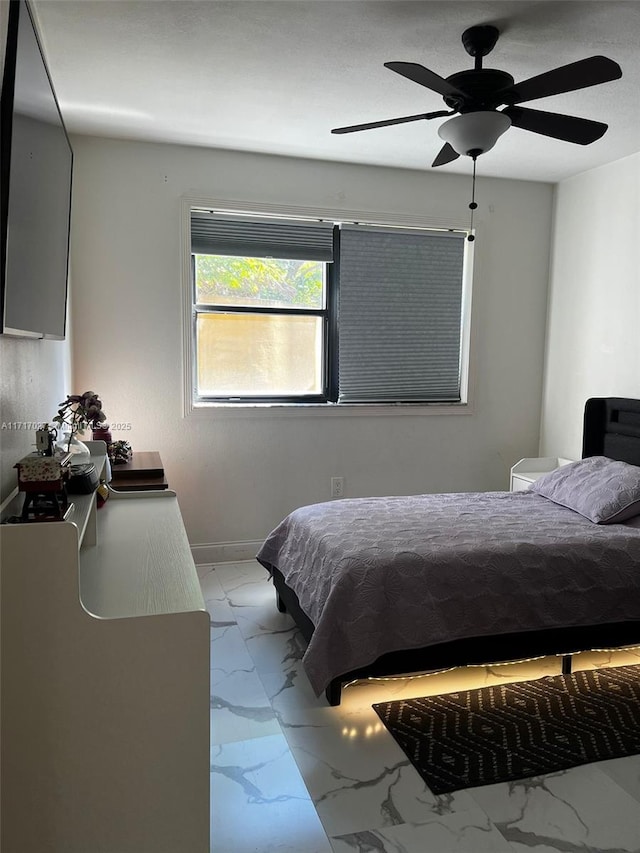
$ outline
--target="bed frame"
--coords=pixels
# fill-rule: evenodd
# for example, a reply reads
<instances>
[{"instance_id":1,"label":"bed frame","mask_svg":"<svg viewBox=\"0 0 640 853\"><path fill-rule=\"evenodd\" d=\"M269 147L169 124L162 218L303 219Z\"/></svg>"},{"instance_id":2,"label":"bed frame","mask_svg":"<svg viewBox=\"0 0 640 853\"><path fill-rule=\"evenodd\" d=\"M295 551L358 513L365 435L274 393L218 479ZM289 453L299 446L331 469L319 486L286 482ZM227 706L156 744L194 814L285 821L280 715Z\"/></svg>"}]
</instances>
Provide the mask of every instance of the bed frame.
<instances>
[{"instance_id":1,"label":"bed frame","mask_svg":"<svg viewBox=\"0 0 640 853\"><path fill-rule=\"evenodd\" d=\"M640 644L640 622L620 622L593 626L553 629L468 638L417 649L393 652L383 655L366 667L347 672L332 680L325 692L328 703L333 706L340 705L342 685L357 679L415 674L468 665L484 665L552 655L562 655L562 672L571 672L571 654L598 648L612 649ZM582 457L600 455L640 466L640 400L624 398L590 398L585 405ZM308 643L314 631L314 625L301 608L296 594L287 584L277 568L272 568L278 610L290 614Z\"/></svg>"}]
</instances>

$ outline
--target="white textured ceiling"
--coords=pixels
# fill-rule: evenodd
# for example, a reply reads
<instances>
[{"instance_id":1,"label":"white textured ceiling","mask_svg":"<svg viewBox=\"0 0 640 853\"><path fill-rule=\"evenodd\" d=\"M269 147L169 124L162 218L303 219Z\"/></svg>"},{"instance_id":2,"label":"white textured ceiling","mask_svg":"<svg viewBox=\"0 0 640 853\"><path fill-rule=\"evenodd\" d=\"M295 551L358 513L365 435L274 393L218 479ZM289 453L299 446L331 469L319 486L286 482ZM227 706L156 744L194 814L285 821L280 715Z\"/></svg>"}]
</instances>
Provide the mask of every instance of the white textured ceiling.
<instances>
[{"instance_id":1,"label":"white textured ceiling","mask_svg":"<svg viewBox=\"0 0 640 853\"><path fill-rule=\"evenodd\" d=\"M70 132L427 170L442 144L436 129L445 119L417 122L339 136L330 134L330 128L445 108L440 96L383 67L386 61L416 61L444 77L474 65L460 42L462 31L471 25L492 23L501 30L500 39L483 65L508 71L518 81L591 55L602 54L621 64L623 79L582 90L527 103L528 107L576 115L610 124L603 138L588 146L579 146L512 128L478 162L478 174L552 182L640 151L640 3L635 0L556 0L483 2L479 0L432 2L391 0L61 0L33 0L34 8L63 115ZM470 160L462 158L439 171L469 173Z\"/></svg>"}]
</instances>

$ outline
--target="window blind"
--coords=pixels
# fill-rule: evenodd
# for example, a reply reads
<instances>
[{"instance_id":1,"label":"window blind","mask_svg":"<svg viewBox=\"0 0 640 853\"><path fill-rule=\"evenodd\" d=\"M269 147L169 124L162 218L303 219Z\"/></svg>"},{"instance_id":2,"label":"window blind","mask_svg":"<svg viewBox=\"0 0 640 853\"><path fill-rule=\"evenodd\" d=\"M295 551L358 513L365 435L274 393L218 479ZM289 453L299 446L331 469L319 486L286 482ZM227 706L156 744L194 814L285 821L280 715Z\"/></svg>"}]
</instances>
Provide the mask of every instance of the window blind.
<instances>
[{"instance_id":1,"label":"window blind","mask_svg":"<svg viewBox=\"0 0 640 853\"><path fill-rule=\"evenodd\" d=\"M352 226L344 226L340 233L339 336L339 403L378 402L459 401L462 292L465 243L464 234L453 232L438 233Z\"/></svg>"},{"instance_id":2,"label":"window blind","mask_svg":"<svg viewBox=\"0 0 640 853\"><path fill-rule=\"evenodd\" d=\"M191 211L191 245L193 253L257 257L274 257L288 259L314 260L328 262L333 260L333 223L260 219L249 220L212 214L205 212Z\"/></svg>"}]
</instances>

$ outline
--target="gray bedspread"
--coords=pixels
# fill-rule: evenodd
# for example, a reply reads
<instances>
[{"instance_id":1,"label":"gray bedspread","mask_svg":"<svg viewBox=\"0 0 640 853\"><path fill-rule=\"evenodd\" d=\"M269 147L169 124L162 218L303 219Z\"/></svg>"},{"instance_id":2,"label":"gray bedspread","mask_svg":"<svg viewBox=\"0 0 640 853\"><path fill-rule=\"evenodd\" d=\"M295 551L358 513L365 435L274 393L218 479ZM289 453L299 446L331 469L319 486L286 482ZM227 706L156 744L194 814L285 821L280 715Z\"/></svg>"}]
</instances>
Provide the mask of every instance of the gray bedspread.
<instances>
[{"instance_id":1,"label":"gray bedspread","mask_svg":"<svg viewBox=\"0 0 640 853\"><path fill-rule=\"evenodd\" d=\"M302 662L313 687L319 694L334 677L369 664L384 653L441 643L454 639L540 629L640 620L640 528L622 524L599 525L534 493L525 491L347 499L303 507L290 514L267 538L256 557L267 569L278 568L316 628Z\"/></svg>"}]
</instances>

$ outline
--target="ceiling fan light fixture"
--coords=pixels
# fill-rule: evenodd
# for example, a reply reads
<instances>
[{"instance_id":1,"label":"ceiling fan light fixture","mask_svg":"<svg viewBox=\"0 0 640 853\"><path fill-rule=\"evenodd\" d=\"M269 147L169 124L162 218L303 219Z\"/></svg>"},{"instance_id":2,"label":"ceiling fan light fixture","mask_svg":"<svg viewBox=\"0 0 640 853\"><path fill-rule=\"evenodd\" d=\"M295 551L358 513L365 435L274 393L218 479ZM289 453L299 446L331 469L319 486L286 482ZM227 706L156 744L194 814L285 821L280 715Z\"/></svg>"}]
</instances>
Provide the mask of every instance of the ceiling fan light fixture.
<instances>
[{"instance_id":1,"label":"ceiling fan light fixture","mask_svg":"<svg viewBox=\"0 0 640 853\"><path fill-rule=\"evenodd\" d=\"M447 121L439 127L438 134L444 141L449 143L458 154L471 156L475 157L491 149L503 133L511 126L512 122L508 116L501 112L486 110L466 113Z\"/></svg>"}]
</instances>

